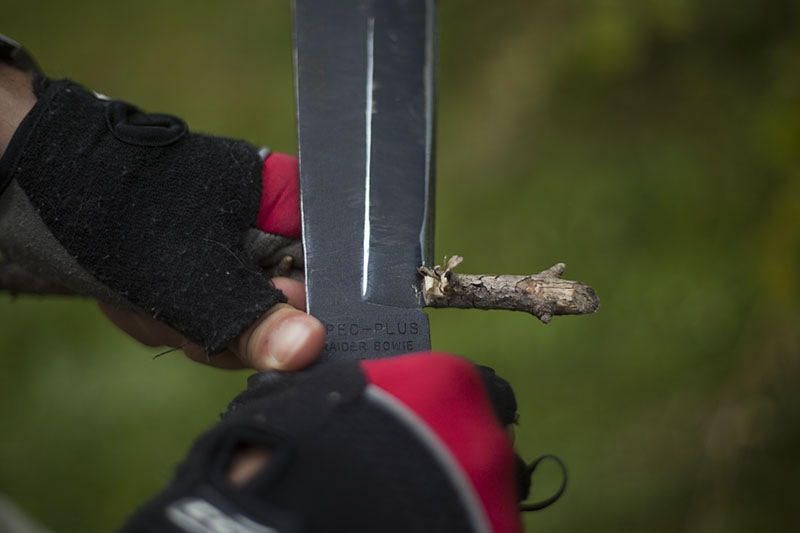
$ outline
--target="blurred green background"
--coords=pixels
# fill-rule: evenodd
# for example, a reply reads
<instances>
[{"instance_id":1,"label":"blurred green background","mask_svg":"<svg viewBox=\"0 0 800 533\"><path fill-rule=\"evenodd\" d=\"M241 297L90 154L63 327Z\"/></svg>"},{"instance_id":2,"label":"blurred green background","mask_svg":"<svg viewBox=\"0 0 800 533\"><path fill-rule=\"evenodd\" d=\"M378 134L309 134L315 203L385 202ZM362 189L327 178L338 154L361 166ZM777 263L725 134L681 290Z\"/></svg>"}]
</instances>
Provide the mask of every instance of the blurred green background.
<instances>
[{"instance_id":1,"label":"blurred green background","mask_svg":"<svg viewBox=\"0 0 800 533\"><path fill-rule=\"evenodd\" d=\"M800 530L795 491L800 472L800 278L800 38L797 2L785 0L664 0L440 1L437 255L463 254L465 273L534 273L563 260L567 277L593 284L603 303L595 316L557 318L546 327L527 315L454 310L430 312L435 348L457 352L495 367L515 385L522 409L517 443L525 456L556 452L570 465L570 485L561 503L525 519L529 532L739 532ZM157 351L139 346L105 322L92 302L62 298L12 298L3 294L0 307L0 490L56 531L89 532L113 530L133 507L163 484L195 435L211 423L244 382L247 373L218 371L189 362L177 353L151 360ZM107 95L184 117L195 130L242 137L293 154L295 149L290 2L108 1L2 0L0 31L24 43L52 77L69 76ZM556 471L544 466L533 491L542 498L557 485Z\"/></svg>"}]
</instances>

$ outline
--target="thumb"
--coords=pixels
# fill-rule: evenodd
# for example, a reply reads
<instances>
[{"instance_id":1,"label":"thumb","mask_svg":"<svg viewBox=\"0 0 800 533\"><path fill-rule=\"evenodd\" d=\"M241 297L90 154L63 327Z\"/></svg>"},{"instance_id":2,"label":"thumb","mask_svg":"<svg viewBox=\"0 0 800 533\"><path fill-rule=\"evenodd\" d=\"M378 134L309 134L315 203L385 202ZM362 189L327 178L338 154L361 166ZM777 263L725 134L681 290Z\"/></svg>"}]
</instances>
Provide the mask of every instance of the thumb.
<instances>
[{"instance_id":1,"label":"thumb","mask_svg":"<svg viewBox=\"0 0 800 533\"><path fill-rule=\"evenodd\" d=\"M260 371L271 370L295 370L308 366L317 360L323 348L325 333L323 326L317 319L287 304L278 304L272 308L257 322L240 335L237 342L236 353L243 365Z\"/></svg>"}]
</instances>

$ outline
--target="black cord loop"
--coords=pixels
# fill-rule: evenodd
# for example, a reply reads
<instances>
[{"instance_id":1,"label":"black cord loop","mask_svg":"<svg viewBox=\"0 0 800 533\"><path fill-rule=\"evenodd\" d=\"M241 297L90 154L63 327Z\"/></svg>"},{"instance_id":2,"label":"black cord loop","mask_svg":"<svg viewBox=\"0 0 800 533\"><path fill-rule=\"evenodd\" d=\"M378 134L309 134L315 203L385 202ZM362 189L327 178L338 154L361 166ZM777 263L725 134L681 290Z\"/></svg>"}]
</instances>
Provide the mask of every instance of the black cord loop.
<instances>
[{"instance_id":1,"label":"black cord loop","mask_svg":"<svg viewBox=\"0 0 800 533\"><path fill-rule=\"evenodd\" d=\"M552 454L546 454L537 458L526 467L525 472L528 477L531 478L535 470L543 460L550 459L556 462L559 466L562 472L562 482L560 487L556 493L547 499L531 503L520 503L520 511L525 512L541 510L549 506L558 500L563 494L566 488L568 476L566 467L562 460L557 456Z\"/></svg>"}]
</instances>

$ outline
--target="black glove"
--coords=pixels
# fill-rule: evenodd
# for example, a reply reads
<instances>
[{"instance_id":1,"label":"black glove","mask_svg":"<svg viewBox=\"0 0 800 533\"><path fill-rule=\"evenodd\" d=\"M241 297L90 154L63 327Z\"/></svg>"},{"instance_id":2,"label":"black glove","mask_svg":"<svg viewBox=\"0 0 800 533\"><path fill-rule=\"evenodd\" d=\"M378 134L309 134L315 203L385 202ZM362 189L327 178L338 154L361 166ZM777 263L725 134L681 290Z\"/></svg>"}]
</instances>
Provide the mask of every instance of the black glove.
<instances>
[{"instance_id":1,"label":"black glove","mask_svg":"<svg viewBox=\"0 0 800 533\"><path fill-rule=\"evenodd\" d=\"M317 532L494 532L505 533L520 531L517 481L511 441L499 421L516 419L507 409L515 403L508 384L492 375L484 380L478 368L462 358L444 354L426 353L366 361L341 361L294 373L269 372L252 375L248 388L231 403L220 424L199 438L168 488L134 514L122 530L126 532L244 531ZM229 473L236 456L254 449L266 452L267 464L242 482L232 483ZM500 388L487 394L486 386Z\"/></svg>"},{"instance_id":2,"label":"black glove","mask_svg":"<svg viewBox=\"0 0 800 533\"><path fill-rule=\"evenodd\" d=\"M267 152L241 141L188 132L185 122L169 115L145 113L127 103L105 99L68 80L54 81L38 76L33 84L39 101L17 130L0 163L0 247L4 255L27 270L118 307L154 317L170 325L211 354L222 351L230 341L284 296L264 278L256 257L288 244L300 234L268 239L256 229L262 197L262 170Z\"/></svg>"}]
</instances>

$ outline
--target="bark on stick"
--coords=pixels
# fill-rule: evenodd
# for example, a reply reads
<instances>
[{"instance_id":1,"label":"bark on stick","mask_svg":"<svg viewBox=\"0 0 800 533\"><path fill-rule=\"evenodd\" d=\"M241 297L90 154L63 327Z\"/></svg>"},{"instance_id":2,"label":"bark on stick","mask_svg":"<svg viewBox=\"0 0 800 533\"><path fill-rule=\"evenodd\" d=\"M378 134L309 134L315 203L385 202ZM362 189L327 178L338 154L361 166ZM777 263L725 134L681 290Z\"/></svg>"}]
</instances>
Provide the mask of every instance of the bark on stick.
<instances>
[{"instance_id":1,"label":"bark on stick","mask_svg":"<svg viewBox=\"0 0 800 533\"><path fill-rule=\"evenodd\" d=\"M554 315L588 314L596 311L599 306L599 300L593 288L581 282L560 279L566 267L562 262L538 274L525 276L513 275L474 275L453 273L453 269L463 261L461 257L455 256L445 261L445 267L438 266L431 268L423 266L419 270L424 279L424 297L427 306L437 308L453 307L458 308L499 309L527 312L534 315L544 323L548 323Z\"/></svg>"}]
</instances>

